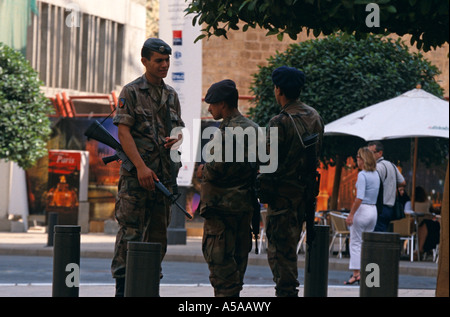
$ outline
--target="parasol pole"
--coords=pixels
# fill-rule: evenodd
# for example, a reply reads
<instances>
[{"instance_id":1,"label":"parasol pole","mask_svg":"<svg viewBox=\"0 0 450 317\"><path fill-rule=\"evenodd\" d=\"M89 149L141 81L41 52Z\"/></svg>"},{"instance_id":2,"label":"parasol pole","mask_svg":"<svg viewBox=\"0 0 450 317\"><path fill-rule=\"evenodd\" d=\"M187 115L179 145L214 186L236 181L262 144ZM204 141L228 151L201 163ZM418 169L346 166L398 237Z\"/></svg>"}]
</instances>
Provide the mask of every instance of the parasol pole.
<instances>
[{"instance_id":1,"label":"parasol pole","mask_svg":"<svg viewBox=\"0 0 450 317\"><path fill-rule=\"evenodd\" d=\"M415 137L414 144L414 149L413 166L412 185L411 205L413 211L414 209L415 211L415 195L416 179L417 159L418 141L418 137Z\"/></svg>"},{"instance_id":2,"label":"parasol pole","mask_svg":"<svg viewBox=\"0 0 450 317\"><path fill-rule=\"evenodd\" d=\"M411 207L414 212L415 209L415 197L416 177L417 161L418 141L418 137L416 136L414 140L414 149L413 166L412 185L412 186ZM417 89L421 89L421 85L417 83L416 88Z\"/></svg>"}]
</instances>

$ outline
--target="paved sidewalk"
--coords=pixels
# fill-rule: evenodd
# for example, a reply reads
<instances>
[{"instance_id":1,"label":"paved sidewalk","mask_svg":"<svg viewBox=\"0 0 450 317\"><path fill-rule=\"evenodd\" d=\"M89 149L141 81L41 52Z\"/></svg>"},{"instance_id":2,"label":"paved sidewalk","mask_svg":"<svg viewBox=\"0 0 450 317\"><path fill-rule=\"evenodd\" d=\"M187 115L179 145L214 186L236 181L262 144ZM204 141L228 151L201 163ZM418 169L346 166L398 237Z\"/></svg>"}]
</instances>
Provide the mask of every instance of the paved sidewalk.
<instances>
[{"instance_id":1,"label":"paved sidewalk","mask_svg":"<svg viewBox=\"0 0 450 317\"><path fill-rule=\"evenodd\" d=\"M184 298L197 297L215 297L211 285L201 284L196 285L160 284L160 297ZM36 284L14 285L0 285L0 297L52 297L52 285L48 284L40 285ZM114 297L114 284L103 285L81 284L79 291L79 297ZM244 286L241 297L245 297L266 298L275 297L275 291L273 286L266 286ZM328 286L328 297L359 297L359 286ZM435 297L435 290L411 289L398 289L398 297ZM299 297L303 297L303 287L300 287Z\"/></svg>"},{"instance_id":2,"label":"paved sidewalk","mask_svg":"<svg viewBox=\"0 0 450 317\"><path fill-rule=\"evenodd\" d=\"M23 255L46 256L53 256L53 247L47 247L48 234L41 232L29 232L25 233L20 233L0 232L0 254L5 255ZM86 234L81 234L81 245L80 247L81 257L102 258L112 258L114 248L115 236L101 233L90 233ZM187 245L168 245L165 261L205 262L201 250L201 238L197 237L187 237ZM420 262L413 262L401 260L399 267L399 274L434 277L437 276L437 263L428 261ZM349 258L344 258L340 259L334 256L330 255L329 260L329 270L343 270L348 271ZM267 257L266 253L256 254L252 251L249 256L249 265L267 265ZM299 266L304 266L305 257L304 253L299 255Z\"/></svg>"},{"instance_id":3,"label":"paved sidewalk","mask_svg":"<svg viewBox=\"0 0 450 317\"><path fill-rule=\"evenodd\" d=\"M0 255L20 255L43 256L53 256L53 248L47 246L48 235L43 232L30 232L23 233L0 232ZM115 236L101 233L81 234L81 257L92 258L112 258L114 247ZM205 262L201 251L201 237L187 237L187 245L169 245L165 261ZM13 285L3 284L0 288L0 297L51 297L51 284L46 284L41 285L37 284ZM191 297L213 297L213 290L210 285L175 285L161 284L160 295L164 297L186 297L186 293ZM418 262L400 261L399 273L418 276L437 276L437 264L432 262ZM103 285L81 284L80 289L80 297L112 297L115 289L113 284ZM244 286L242 297L274 297L274 286L250 286ZM328 286L328 297L359 297L359 286ZM398 297L435 297L435 290L408 289L399 289ZM329 270L343 270L348 271L348 258L339 259L334 256L329 256ZM249 257L249 265L267 265L267 255L263 253L257 255L252 251ZM299 257L299 267L303 267L305 258L302 253ZM299 296L303 296L303 291L301 287Z\"/></svg>"}]
</instances>

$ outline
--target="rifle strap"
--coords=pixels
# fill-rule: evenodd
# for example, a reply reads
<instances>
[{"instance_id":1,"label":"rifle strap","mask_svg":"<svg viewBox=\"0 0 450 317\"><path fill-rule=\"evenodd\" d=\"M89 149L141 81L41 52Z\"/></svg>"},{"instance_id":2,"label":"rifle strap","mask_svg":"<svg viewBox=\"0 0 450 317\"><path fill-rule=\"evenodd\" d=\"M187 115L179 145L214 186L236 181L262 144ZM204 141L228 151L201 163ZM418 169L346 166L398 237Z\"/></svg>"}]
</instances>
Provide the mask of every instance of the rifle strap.
<instances>
[{"instance_id":1,"label":"rifle strap","mask_svg":"<svg viewBox=\"0 0 450 317\"><path fill-rule=\"evenodd\" d=\"M314 225L315 211L310 210L307 208L305 217L306 219L306 224L307 236L306 240L308 248L309 256L309 260L311 259L312 245L315 238ZM308 151L307 155L311 155L311 152L315 157L315 151L310 151L312 150L308 148L312 145L315 145L315 142L306 146L300 133L291 114L285 111L282 111L287 114L291 121L294 126L297 135L299 139L303 149ZM311 178L311 183L307 185L306 194L307 195L306 200L315 200L315 197L312 191L315 186ZM304 131L307 132L300 118L300 123ZM310 267L310 263L308 263L308 270ZM313 203L314 207L316 205ZM313 160L316 161L316 159Z\"/></svg>"},{"instance_id":2,"label":"rifle strap","mask_svg":"<svg viewBox=\"0 0 450 317\"><path fill-rule=\"evenodd\" d=\"M161 159L163 154L159 145L159 130L157 125L155 121L156 115L155 111L155 107L151 107L152 113L152 120L151 124L154 134L154 138L156 146L160 154ZM158 105L158 110L166 104L166 99L163 98L165 83L160 87L154 87L161 90L156 90L159 98ZM176 174L174 162L171 161L171 180L173 184L173 192L176 196L178 193L178 189L176 181ZM166 114L165 123L166 133L170 134L171 130L170 109L170 105L166 105ZM148 93L149 98L153 99L153 98L150 92L150 87ZM163 170L162 165L162 158L160 161L160 167L161 171Z\"/></svg>"},{"instance_id":3,"label":"rifle strap","mask_svg":"<svg viewBox=\"0 0 450 317\"><path fill-rule=\"evenodd\" d=\"M298 137L303 148L307 148L306 147L304 143L300 133L291 114L287 112L285 112L289 117L291 120L296 131ZM305 131L306 131L306 130L303 125L300 119L300 123Z\"/></svg>"},{"instance_id":4,"label":"rifle strap","mask_svg":"<svg viewBox=\"0 0 450 317\"><path fill-rule=\"evenodd\" d=\"M171 178L172 184L173 194L177 196L178 192L177 179L176 181L177 175L175 163L171 160L170 161ZM166 107L166 111L167 111L165 120L166 130L166 134L170 136L170 135L172 128L170 112L170 107L168 104Z\"/></svg>"}]
</instances>

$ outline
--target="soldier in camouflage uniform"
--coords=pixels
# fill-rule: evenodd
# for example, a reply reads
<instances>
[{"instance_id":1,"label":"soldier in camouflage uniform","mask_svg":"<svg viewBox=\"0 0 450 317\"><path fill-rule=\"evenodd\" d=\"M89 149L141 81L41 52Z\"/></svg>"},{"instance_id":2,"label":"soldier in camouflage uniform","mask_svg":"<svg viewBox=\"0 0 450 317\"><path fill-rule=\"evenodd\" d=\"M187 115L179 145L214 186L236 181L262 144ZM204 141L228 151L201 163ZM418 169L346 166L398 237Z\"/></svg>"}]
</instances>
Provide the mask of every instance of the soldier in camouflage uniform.
<instances>
[{"instance_id":1,"label":"soldier in camouflage uniform","mask_svg":"<svg viewBox=\"0 0 450 317\"><path fill-rule=\"evenodd\" d=\"M274 92L277 102L282 108L280 114L272 118L269 123L270 127L278 128L278 167L275 173L258 175L258 181L262 192L268 193L269 198L265 199L268 203L267 224L266 233L268 240L268 259L276 285L276 296L298 296L298 288L297 249L305 217L305 191L306 185L302 177L309 173L305 169L306 157L302 139L308 135L318 133L319 137L316 145L316 154L320 151L323 136L324 124L322 119L315 109L297 100L305 80L303 72L291 67L282 66L276 69L272 75L274 86ZM270 134L266 143L270 149Z\"/></svg>"},{"instance_id":2,"label":"soldier in camouflage uniform","mask_svg":"<svg viewBox=\"0 0 450 317\"><path fill-rule=\"evenodd\" d=\"M256 176L257 164L248 157L250 151L256 151L256 144L237 141L242 135L234 137L233 147L234 155L231 161L226 161L226 154L230 149L225 147L226 133L226 128L238 129L257 134L258 125L245 117L238 111L238 92L234 82L230 80L225 80L212 85L206 95L205 101L210 104L209 109L215 120L224 119L209 144L215 144L211 151L222 150L222 154L211 161L199 167L198 176L202 175L200 215L205 217L202 250L210 271L210 281L217 297L234 297L239 296L242 286L248 260L248 254L252 248L251 225L251 218L257 201L254 189L254 183ZM241 145L245 152L243 161L236 158L236 153Z\"/></svg>"},{"instance_id":3,"label":"soldier in camouflage uniform","mask_svg":"<svg viewBox=\"0 0 450 317\"><path fill-rule=\"evenodd\" d=\"M173 88L165 84L163 80L167 75L170 63L171 48L163 40L151 38L144 43L141 53L141 60L146 69L145 74L125 86L120 94L117 113L113 121L118 127L119 139L126 154L133 163L136 169L130 172L121 167L115 214L119 226L111 268L112 274L116 281L116 296L123 296L126 265L127 241L151 242L160 243L162 247L161 256L161 262L166 252L167 244L167 230L170 220L170 201L160 192L155 190L154 180L160 181L169 189L175 185L176 180L174 174L178 173L179 163L175 165L171 160L170 154L171 148L179 140L169 136L173 128L184 126L181 116L180 103L177 94Z\"/></svg>"}]
</instances>

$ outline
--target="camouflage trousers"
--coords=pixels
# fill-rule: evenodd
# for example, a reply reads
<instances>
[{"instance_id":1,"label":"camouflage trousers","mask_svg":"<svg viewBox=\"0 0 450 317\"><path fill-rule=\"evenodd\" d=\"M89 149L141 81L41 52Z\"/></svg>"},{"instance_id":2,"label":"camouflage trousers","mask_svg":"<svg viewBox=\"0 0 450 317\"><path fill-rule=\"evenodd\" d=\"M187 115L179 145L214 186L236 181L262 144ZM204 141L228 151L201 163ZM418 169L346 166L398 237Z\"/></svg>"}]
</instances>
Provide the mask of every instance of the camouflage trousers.
<instances>
[{"instance_id":1,"label":"camouflage trousers","mask_svg":"<svg viewBox=\"0 0 450 317\"><path fill-rule=\"evenodd\" d=\"M156 190L152 192L146 190L141 187L136 177L125 176L121 176L119 180L118 195L116 202L115 215L119 225L119 230L116 237L115 248L111 266L111 270L113 278L124 278L126 270L127 242L131 241L161 243L161 254L160 261L162 262L167 249L167 228L170 223L170 203L164 195Z\"/></svg>"},{"instance_id":2,"label":"camouflage trousers","mask_svg":"<svg viewBox=\"0 0 450 317\"><path fill-rule=\"evenodd\" d=\"M238 296L242 289L244 277L248 261L248 255L252 247L252 241L250 225L251 221L251 215L246 214L237 216L220 216L214 215L205 219L202 246L203 255L208 265L210 272L209 278L214 290L216 297L225 297Z\"/></svg>"},{"instance_id":3,"label":"camouflage trousers","mask_svg":"<svg viewBox=\"0 0 450 317\"><path fill-rule=\"evenodd\" d=\"M268 241L267 254L268 252L268 261L273 275L273 279L276 284L276 296L285 297L298 296L298 288L299 284L298 280L297 255L297 246L299 242L303 224L305 211L305 207L303 201L299 200L295 201L290 200L288 204L284 203L277 206L276 204L268 206L266 230L266 234Z\"/></svg>"}]
</instances>

